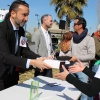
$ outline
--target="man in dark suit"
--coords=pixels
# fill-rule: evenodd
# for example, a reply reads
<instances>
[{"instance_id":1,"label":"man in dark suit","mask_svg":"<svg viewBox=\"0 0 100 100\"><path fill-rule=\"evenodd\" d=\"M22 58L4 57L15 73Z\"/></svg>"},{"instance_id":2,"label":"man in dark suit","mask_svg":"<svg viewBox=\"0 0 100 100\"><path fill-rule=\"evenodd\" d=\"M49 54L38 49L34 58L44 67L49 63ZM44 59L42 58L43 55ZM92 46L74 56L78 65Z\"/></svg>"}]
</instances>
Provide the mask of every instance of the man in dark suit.
<instances>
[{"instance_id":1,"label":"man in dark suit","mask_svg":"<svg viewBox=\"0 0 100 100\"><path fill-rule=\"evenodd\" d=\"M36 59L37 57L41 57L30 50L27 44L27 39L25 37L25 33L23 27L26 22L27 22L29 13L29 5L24 1L14 1L11 5L9 11L9 18L7 18L2 22L0 24L0 90L2 90L18 83L19 76L18 71L18 66L22 68L29 68L30 65L35 66L40 69L47 69L51 67L42 61L47 58L40 58Z\"/></svg>"}]
</instances>

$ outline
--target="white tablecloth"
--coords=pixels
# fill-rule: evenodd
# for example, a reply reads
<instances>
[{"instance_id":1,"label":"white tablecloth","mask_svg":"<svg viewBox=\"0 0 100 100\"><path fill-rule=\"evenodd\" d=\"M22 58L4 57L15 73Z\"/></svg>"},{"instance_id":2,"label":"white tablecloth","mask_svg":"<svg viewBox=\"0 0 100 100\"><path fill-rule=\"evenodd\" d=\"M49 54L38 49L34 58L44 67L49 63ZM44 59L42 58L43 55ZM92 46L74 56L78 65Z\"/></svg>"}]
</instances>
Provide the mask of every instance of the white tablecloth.
<instances>
[{"instance_id":1,"label":"white tablecloth","mask_svg":"<svg viewBox=\"0 0 100 100\"><path fill-rule=\"evenodd\" d=\"M63 81L56 79L45 77L41 76L37 76L39 77L36 77L32 79L28 80L23 83L19 84L9 88L2 91L0 91L0 100L29 100L30 94L30 89L31 81L35 80L39 80L40 81L39 90L39 99L37 100L78 100L78 99L81 94L82 93L78 90L72 85L65 81ZM49 83L53 83L55 82L61 85L58 86L51 87L47 84Z\"/></svg>"}]
</instances>

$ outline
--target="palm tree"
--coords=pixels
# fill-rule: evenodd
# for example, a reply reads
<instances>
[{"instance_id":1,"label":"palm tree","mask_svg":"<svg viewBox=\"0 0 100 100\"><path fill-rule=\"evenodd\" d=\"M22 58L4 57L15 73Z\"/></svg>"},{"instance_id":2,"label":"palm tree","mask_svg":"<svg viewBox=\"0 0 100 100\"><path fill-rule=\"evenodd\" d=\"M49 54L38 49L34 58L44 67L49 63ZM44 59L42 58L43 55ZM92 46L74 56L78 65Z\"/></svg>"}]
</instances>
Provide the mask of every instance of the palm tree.
<instances>
[{"instance_id":1,"label":"palm tree","mask_svg":"<svg viewBox=\"0 0 100 100\"><path fill-rule=\"evenodd\" d=\"M87 6L87 1L89 0L51 0L50 3L50 5L54 5L55 7L55 11L57 14L58 18L62 19L65 15L66 17L66 30L70 30L70 24L73 19L78 16L82 16L83 14L83 9L81 9L85 6Z\"/></svg>"}]
</instances>

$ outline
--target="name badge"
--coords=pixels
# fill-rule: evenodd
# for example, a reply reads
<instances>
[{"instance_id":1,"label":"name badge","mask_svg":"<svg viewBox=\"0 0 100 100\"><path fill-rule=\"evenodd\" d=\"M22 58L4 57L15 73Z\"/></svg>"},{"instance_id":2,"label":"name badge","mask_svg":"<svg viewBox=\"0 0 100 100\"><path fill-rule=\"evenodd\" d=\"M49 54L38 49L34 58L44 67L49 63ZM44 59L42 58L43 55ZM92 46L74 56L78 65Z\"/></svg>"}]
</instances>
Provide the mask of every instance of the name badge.
<instances>
[{"instance_id":1,"label":"name badge","mask_svg":"<svg viewBox=\"0 0 100 100\"><path fill-rule=\"evenodd\" d=\"M28 47L26 46L27 38L22 36L20 38L20 42L19 46L24 47Z\"/></svg>"}]
</instances>

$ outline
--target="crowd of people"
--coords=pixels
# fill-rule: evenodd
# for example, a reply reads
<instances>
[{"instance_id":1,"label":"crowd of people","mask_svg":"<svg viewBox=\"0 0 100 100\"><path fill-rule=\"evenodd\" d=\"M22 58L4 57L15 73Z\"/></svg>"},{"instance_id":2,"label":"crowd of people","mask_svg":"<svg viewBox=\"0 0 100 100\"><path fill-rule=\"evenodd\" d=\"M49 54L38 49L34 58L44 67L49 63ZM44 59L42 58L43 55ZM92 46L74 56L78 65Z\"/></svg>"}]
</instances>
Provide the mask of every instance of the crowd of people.
<instances>
[{"instance_id":1,"label":"crowd of people","mask_svg":"<svg viewBox=\"0 0 100 100\"><path fill-rule=\"evenodd\" d=\"M54 51L52 47L51 33L48 30L48 28L51 28L53 23L53 19L51 15L50 14L46 14L41 17L41 26L38 30L33 33L32 40L35 46L34 47L34 51L31 51L29 47L28 46L27 40L24 29L23 27L28 20L29 10L29 5L25 1L17 0L10 5L9 12L6 16L4 20L0 24L0 76L0 91L7 88L12 86L18 84L19 76L19 68L22 68L27 69L31 66L34 68L35 72L35 76L41 75L44 76L53 78L52 77L52 66L48 65L43 61L46 59L54 59L54 55L55 55ZM99 88L100 82L100 69L99 65L98 60L100 60L100 49L99 45L100 39L100 24L98 27L97 32L93 33L91 37L88 34L88 30L86 27L87 23L85 19L82 17L75 17L73 27L74 31L64 32L62 40L60 44L60 51L59 56L66 56L71 57L70 62L73 62L73 65L72 65L67 68L63 65L62 67L63 71L57 74L55 74L55 77L62 80L65 80L73 85L82 92L82 94L80 98L80 100L93 100L96 94L100 93L100 86Z\"/></svg>"}]
</instances>

